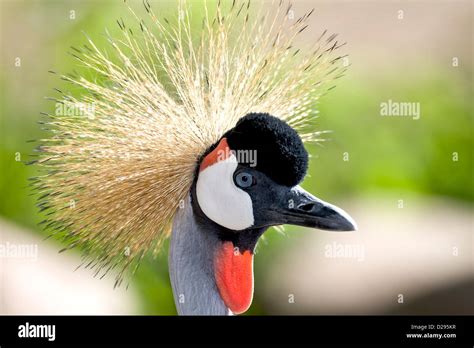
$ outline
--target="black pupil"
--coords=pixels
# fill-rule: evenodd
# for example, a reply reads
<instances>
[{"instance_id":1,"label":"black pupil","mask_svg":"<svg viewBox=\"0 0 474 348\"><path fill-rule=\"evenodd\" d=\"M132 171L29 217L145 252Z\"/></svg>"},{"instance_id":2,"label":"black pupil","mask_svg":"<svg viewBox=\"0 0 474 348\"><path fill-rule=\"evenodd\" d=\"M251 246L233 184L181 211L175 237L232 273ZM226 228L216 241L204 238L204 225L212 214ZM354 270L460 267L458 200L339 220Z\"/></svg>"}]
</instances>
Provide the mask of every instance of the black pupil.
<instances>
[{"instance_id":1,"label":"black pupil","mask_svg":"<svg viewBox=\"0 0 474 348\"><path fill-rule=\"evenodd\" d=\"M242 181L247 182L248 180L248 176L247 175L243 175L242 177Z\"/></svg>"}]
</instances>

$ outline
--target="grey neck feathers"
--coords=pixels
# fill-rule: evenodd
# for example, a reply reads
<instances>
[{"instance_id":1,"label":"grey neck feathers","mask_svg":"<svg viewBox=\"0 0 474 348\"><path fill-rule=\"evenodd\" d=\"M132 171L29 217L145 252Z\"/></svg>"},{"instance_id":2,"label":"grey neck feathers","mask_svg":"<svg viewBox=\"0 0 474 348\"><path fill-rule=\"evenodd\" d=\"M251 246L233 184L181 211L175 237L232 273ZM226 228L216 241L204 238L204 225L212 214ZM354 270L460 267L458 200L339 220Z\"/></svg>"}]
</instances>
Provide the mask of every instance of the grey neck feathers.
<instances>
[{"instance_id":1,"label":"grey neck feathers","mask_svg":"<svg viewBox=\"0 0 474 348\"><path fill-rule=\"evenodd\" d=\"M215 249L220 242L216 234L211 231L207 231L196 221L189 196L183 208L178 210L173 223L169 257L169 271L177 312L181 315L229 315L229 310L220 297L215 281L213 270L213 257Z\"/></svg>"}]
</instances>

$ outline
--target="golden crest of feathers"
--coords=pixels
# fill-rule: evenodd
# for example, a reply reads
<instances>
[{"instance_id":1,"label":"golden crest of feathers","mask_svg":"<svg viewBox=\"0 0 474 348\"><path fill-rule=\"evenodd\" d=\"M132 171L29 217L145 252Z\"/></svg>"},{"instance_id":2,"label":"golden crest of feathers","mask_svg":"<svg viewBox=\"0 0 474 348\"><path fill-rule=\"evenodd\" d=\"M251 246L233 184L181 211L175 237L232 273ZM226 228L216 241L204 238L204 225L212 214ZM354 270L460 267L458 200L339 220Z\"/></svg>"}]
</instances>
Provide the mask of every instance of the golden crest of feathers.
<instances>
[{"instance_id":1,"label":"golden crest of feathers","mask_svg":"<svg viewBox=\"0 0 474 348\"><path fill-rule=\"evenodd\" d=\"M137 265L148 249L158 250L161 243L170 233L170 224L177 210L189 193L200 156L242 117L251 112L266 112L281 118L298 131L304 141L317 141L318 132L312 132L310 123L316 115L314 105L319 96L332 87L328 83L341 76L345 69L332 52L340 46L333 35L322 34L308 49L294 47L295 39L306 30L312 11L300 17L294 16L291 5L282 1L256 8L247 1L237 1L214 4L180 2L174 19L160 18L149 3L145 1L146 18L140 18L129 4L132 27L120 19L121 36L115 38L107 34L108 47L100 48L91 40L81 49L74 48L73 56L87 69L87 74L61 75L62 79L85 92L79 99L63 92L56 105L80 110L80 116L58 112L46 115L50 138L40 140L38 163L45 174L33 179L33 186L40 192L39 205L47 217L43 224L54 234L61 237L69 248L78 247L82 250L85 266L95 268L96 274L104 274L118 266L118 284L126 267ZM195 6L204 7L204 11L197 19L193 15Z\"/></svg>"}]
</instances>

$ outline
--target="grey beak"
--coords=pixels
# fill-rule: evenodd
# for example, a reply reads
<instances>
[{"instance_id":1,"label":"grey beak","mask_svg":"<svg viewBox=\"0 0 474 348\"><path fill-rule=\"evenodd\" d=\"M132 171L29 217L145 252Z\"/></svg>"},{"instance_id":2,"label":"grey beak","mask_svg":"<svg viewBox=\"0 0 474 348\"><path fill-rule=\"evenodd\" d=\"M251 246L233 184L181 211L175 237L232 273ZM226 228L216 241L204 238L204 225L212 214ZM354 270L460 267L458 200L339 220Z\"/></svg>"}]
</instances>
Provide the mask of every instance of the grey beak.
<instances>
[{"instance_id":1,"label":"grey beak","mask_svg":"<svg viewBox=\"0 0 474 348\"><path fill-rule=\"evenodd\" d=\"M353 219L343 210L335 206L323 201L312 195L299 186L296 186L288 190L286 197L286 201L280 202L277 208L278 212L283 220L283 223L308 227L331 231L353 231L357 230L357 225Z\"/></svg>"}]
</instances>

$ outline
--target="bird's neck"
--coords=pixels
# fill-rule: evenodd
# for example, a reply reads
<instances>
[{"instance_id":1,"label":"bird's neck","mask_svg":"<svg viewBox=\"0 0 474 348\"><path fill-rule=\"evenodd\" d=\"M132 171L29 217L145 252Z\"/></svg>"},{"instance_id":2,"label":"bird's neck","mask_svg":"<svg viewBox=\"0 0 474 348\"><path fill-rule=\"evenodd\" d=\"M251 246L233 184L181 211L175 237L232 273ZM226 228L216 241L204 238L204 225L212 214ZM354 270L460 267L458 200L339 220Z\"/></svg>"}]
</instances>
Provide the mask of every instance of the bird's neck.
<instances>
[{"instance_id":1,"label":"bird's neck","mask_svg":"<svg viewBox=\"0 0 474 348\"><path fill-rule=\"evenodd\" d=\"M179 209L173 222L173 228L170 247L169 262L170 277L177 311L181 315L229 315L229 311L218 292L213 271L213 256L220 242L216 233L203 228L193 213L193 209L189 197L185 203L183 208Z\"/></svg>"}]
</instances>

